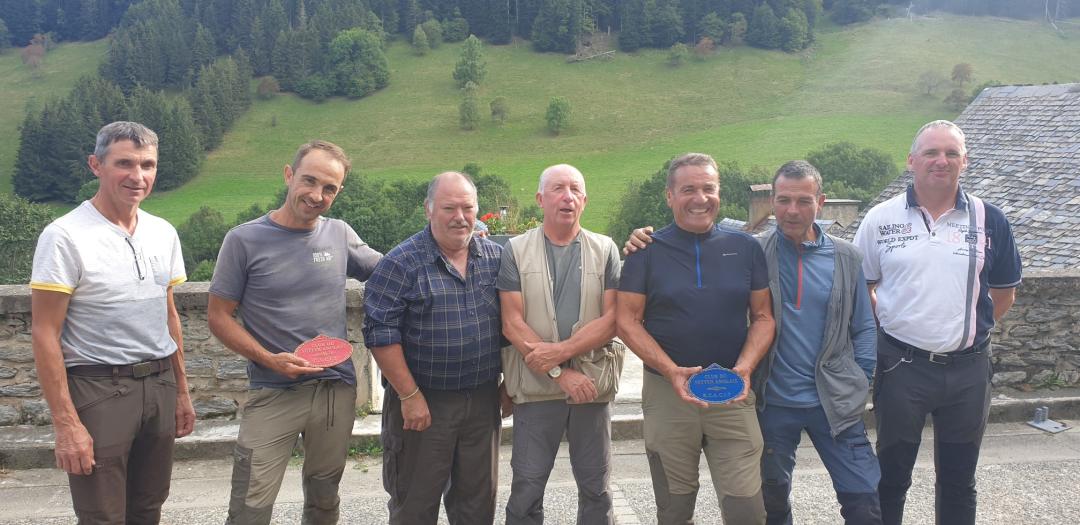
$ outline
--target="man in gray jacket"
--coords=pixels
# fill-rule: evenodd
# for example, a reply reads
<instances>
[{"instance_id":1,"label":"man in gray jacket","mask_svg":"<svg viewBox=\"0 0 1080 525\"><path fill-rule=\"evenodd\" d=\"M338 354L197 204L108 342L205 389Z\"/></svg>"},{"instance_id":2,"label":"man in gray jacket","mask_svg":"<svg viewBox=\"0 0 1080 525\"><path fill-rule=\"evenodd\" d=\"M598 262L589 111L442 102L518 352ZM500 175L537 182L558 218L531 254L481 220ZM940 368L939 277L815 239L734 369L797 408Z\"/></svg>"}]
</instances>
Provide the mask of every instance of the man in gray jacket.
<instances>
[{"instance_id":1,"label":"man in gray jacket","mask_svg":"<svg viewBox=\"0 0 1080 525\"><path fill-rule=\"evenodd\" d=\"M881 473L866 434L862 417L876 360L876 336L875 325L859 253L853 245L824 233L814 221L825 199L820 173L809 163L800 160L788 162L777 171L773 181L773 208L778 228L761 240L769 267L769 284L778 334L769 353L752 376L765 448L762 460L763 495L769 524L789 524L793 521L789 499L796 451L803 431L807 433L831 476L846 524L881 524L881 514L877 489Z\"/></svg>"}]
</instances>

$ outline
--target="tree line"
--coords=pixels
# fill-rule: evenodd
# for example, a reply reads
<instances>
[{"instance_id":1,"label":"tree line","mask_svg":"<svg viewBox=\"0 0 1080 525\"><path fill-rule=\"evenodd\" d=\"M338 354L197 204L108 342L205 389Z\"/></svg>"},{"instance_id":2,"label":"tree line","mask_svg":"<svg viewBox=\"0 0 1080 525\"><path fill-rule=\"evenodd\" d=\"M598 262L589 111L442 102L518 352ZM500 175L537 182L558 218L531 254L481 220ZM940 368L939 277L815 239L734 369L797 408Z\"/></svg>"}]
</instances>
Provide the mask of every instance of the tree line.
<instances>
[{"instance_id":1,"label":"tree line","mask_svg":"<svg viewBox=\"0 0 1080 525\"><path fill-rule=\"evenodd\" d=\"M20 129L20 144L16 158L13 185L16 194L32 201L57 201L73 203L85 199L96 191L96 182L86 165L87 156L92 153L96 133L104 124L118 120L138 121L155 130L160 138L157 190L166 190L178 187L196 175L206 151L219 144L225 131L250 105L249 66L231 57L222 57L200 68L195 85L178 96L137 85L127 93L117 84L99 76L86 76L79 79L68 96L46 102L40 110L28 109Z\"/></svg>"},{"instance_id":2,"label":"tree line","mask_svg":"<svg viewBox=\"0 0 1080 525\"><path fill-rule=\"evenodd\" d=\"M372 178L360 173L353 173L348 176L326 216L343 220L351 225L369 245L384 254L405 239L425 227L427 222L423 207L428 180L400 180L390 181ZM287 193L283 188L265 208L254 204L230 222L220 212L204 206L177 228L183 250L186 267L191 281L207 281L211 278L219 249L226 233L234 226L256 218L281 206ZM469 163L461 170L472 177L477 187L480 215L485 212L498 211L500 206L509 206L522 218L539 218L541 213L534 203L522 208L512 194L509 183L499 175L484 171L479 164Z\"/></svg>"}]
</instances>

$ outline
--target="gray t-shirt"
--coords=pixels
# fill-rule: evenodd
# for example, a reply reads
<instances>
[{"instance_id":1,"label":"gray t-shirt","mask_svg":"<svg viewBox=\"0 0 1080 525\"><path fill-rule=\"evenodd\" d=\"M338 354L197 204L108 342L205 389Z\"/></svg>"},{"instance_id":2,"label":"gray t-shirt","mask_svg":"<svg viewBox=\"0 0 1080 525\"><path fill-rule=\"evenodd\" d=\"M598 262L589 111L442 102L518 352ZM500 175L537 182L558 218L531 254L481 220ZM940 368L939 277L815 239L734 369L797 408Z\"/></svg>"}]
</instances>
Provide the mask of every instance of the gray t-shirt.
<instances>
[{"instance_id":1,"label":"gray t-shirt","mask_svg":"<svg viewBox=\"0 0 1080 525\"><path fill-rule=\"evenodd\" d=\"M261 345L273 353L292 352L299 344L321 334L346 340L346 314L345 283L346 277L367 280L382 255L365 244L349 225L341 220L321 218L313 230L298 230L286 228L274 222L267 215L233 228L225 237L217 261L209 293L239 302L239 316L244 326ZM355 385L355 370L350 359L320 373L290 379L252 362L247 366L251 387L283 388L305 381L322 378L339 379Z\"/></svg>"},{"instance_id":2,"label":"gray t-shirt","mask_svg":"<svg viewBox=\"0 0 1080 525\"><path fill-rule=\"evenodd\" d=\"M557 324L560 340L566 340L570 338L574 324L579 320L581 295L581 233L568 246L558 246L553 244L544 236L545 248L552 285ZM503 249L499 274L496 285L499 290L521 292L520 276L513 249ZM619 285L620 262L617 250L610 250L605 266L605 290L617 290Z\"/></svg>"}]
</instances>

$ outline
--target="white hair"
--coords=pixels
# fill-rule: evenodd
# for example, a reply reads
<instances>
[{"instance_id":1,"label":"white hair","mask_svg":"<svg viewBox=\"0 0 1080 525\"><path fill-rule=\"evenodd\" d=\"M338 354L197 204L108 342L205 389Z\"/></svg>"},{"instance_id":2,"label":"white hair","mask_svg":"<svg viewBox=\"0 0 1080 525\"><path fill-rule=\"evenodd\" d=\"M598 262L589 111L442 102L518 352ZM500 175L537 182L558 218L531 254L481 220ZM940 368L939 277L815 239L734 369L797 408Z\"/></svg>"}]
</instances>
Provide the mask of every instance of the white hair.
<instances>
[{"instance_id":1,"label":"white hair","mask_svg":"<svg viewBox=\"0 0 1080 525\"><path fill-rule=\"evenodd\" d=\"M578 176L582 182L582 193L588 195L585 190L584 177L582 173L574 166L567 164L558 164L546 168L541 174L538 185L537 193L543 193L548 177L552 174L561 171L568 171Z\"/></svg>"}]
</instances>

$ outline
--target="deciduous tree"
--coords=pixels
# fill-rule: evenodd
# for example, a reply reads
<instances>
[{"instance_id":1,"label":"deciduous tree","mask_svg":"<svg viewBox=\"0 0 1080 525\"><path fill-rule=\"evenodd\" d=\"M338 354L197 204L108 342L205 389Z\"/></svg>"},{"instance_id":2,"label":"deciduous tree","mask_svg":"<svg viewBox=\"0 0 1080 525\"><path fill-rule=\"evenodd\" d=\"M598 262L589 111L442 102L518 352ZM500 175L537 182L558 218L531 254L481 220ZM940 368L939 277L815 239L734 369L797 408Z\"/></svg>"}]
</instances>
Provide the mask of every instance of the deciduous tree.
<instances>
[{"instance_id":1,"label":"deciduous tree","mask_svg":"<svg viewBox=\"0 0 1080 525\"><path fill-rule=\"evenodd\" d=\"M548 130L554 135L558 135L568 127L569 127L572 114L572 107L570 102L566 98L559 96L551 97L545 116Z\"/></svg>"}]
</instances>

